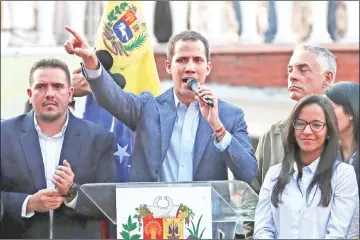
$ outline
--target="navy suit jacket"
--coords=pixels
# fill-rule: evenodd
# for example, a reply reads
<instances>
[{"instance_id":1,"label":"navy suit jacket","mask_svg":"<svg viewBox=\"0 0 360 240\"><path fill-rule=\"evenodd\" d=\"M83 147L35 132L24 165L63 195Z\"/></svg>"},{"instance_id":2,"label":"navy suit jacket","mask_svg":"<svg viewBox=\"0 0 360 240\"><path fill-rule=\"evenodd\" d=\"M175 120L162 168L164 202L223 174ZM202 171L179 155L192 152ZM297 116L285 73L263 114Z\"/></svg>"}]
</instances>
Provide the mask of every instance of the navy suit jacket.
<instances>
[{"instance_id":1,"label":"navy suit jacket","mask_svg":"<svg viewBox=\"0 0 360 240\"><path fill-rule=\"evenodd\" d=\"M49 238L49 212L41 213L37 212L30 218L21 218L21 212L22 204L27 196L46 188L44 166L37 132L34 125L34 111L1 122L1 200L4 206L4 214L1 224L1 238ZM105 130L101 126L78 118L69 112L69 119L62 147L59 164L65 159L69 162L74 173L74 182L80 185L88 183L116 182L116 177L113 157L114 141L113 134ZM63 204L54 211L54 238L100 238L100 230L99 221L101 213L79 188L76 209L71 209Z\"/></svg>"},{"instance_id":2,"label":"navy suit jacket","mask_svg":"<svg viewBox=\"0 0 360 240\"><path fill-rule=\"evenodd\" d=\"M139 95L125 92L115 84L111 77L101 65L102 73L97 79L89 79L83 66L83 74L88 79L89 85L99 105L105 109L135 132L135 141L132 156L132 164L130 170L128 182L153 182L158 181L164 159L168 150L177 114L172 88L157 97L148 92L144 92ZM214 144L214 140L213 131L207 121L199 114L199 121L194 148L193 171L193 181L228 180L228 167L232 172L235 179L251 183L257 172L257 163L248 133L243 111L239 108L225 102L219 100L219 113L220 119L227 130L232 136L230 144L226 150L220 151Z\"/></svg>"}]
</instances>

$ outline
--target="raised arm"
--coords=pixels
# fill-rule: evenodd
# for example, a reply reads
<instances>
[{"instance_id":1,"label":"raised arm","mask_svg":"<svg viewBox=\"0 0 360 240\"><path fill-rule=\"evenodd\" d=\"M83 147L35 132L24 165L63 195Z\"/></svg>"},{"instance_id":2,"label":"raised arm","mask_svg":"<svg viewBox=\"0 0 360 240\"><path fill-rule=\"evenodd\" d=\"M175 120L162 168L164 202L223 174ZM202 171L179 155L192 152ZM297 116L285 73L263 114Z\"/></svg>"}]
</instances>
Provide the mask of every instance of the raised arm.
<instances>
[{"instance_id":1,"label":"raised arm","mask_svg":"<svg viewBox=\"0 0 360 240\"><path fill-rule=\"evenodd\" d=\"M135 130L137 124L142 110L142 103L147 101L149 93L138 96L124 91L116 84L112 78L102 66L97 57L94 48L90 47L86 39L74 30L68 27L64 27L72 36L64 45L66 52L70 54L74 54L82 59L82 70L83 74L88 81L92 92L98 104L109 112L115 117L121 121L131 129Z\"/></svg>"}]
</instances>

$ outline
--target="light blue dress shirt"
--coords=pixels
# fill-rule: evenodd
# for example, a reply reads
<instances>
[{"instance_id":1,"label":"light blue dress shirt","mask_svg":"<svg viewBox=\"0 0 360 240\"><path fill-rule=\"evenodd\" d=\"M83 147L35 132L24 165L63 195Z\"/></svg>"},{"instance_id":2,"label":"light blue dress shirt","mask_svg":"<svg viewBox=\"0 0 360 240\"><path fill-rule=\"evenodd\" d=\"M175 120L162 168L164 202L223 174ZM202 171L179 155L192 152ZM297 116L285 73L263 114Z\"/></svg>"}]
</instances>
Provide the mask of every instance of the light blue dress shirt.
<instances>
[{"instance_id":1,"label":"light blue dress shirt","mask_svg":"<svg viewBox=\"0 0 360 240\"><path fill-rule=\"evenodd\" d=\"M174 100L177 111L177 115L168 150L163 163L161 171L160 181L165 182L174 182L193 181L193 165L195 141L199 120L200 113L199 104L197 101L192 102L188 107L181 103L174 92ZM226 132L227 137L224 137L220 144L215 139L214 143L217 148L222 151L225 150L230 143L231 139L231 135Z\"/></svg>"},{"instance_id":2,"label":"light blue dress shirt","mask_svg":"<svg viewBox=\"0 0 360 240\"><path fill-rule=\"evenodd\" d=\"M298 174L297 166L294 164L294 174L290 181L286 186L280 199L284 202L279 204L277 209L271 203L272 190L275 184L281 169L281 163L271 167L267 173L259 194L259 200L255 214L255 220L254 239L278 239L282 238L289 239L345 239L347 234L352 217L359 200L357 182L353 167L342 162L337 161L331 182L333 192L330 204L326 207L318 206L321 198L321 192L316 185L313 188L306 202L306 191L315 173L320 160L319 158L311 164L303 168L303 176L300 183L301 193L297 185L296 179Z\"/></svg>"},{"instance_id":3,"label":"light blue dress shirt","mask_svg":"<svg viewBox=\"0 0 360 240\"><path fill-rule=\"evenodd\" d=\"M177 115L168 150L163 163L161 171L160 181L170 182L183 181L192 181L193 171L193 166L194 146L195 138L199 120L199 105L196 101L191 103L188 107L180 102L174 91L174 98L177 111Z\"/></svg>"}]
</instances>

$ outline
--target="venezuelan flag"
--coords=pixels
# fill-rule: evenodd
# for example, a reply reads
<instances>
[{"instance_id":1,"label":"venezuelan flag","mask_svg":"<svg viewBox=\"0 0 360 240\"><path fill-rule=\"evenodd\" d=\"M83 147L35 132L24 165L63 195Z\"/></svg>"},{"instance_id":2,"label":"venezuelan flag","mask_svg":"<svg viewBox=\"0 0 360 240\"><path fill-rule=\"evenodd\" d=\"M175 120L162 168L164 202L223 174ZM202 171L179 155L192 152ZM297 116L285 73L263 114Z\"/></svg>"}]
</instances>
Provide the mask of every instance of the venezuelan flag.
<instances>
[{"instance_id":1,"label":"venezuelan flag","mask_svg":"<svg viewBox=\"0 0 360 240\"><path fill-rule=\"evenodd\" d=\"M107 1L95 38L95 47L97 51L101 50L105 50L112 56L112 60L108 70L113 74L119 73L125 77L126 81L125 91L137 94L147 90L156 96L160 94L161 90L159 78L155 62L152 46L147 33L145 18L143 12L141 1ZM87 106L84 115L84 119L99 123L105 128L114 132L116 140L116 146L114 150L115 159L120 179L119 182L126 182L128 177L128 169L131 164L130 154L132 152L134 136L131 130L105 110L98 106L91 96L87 96ZM103 240L109 238L109 222L102 220L100 229ZM126 154L119 155L115 153L120 152L124 153L124 149Z\"/></svg>"},{"instance_id":2,"label":"venezuelan flag","mask_svg":"<svg viewBox=\"0 0 360 240\"><path fill-rule=\"evenodd\" d=\"M160 83L154 57L153 49L147 33L146 25L141 2L139 1L107 1L103 15L97 31L95 42L96 50L105 50L109 52L113 59L113 63L110 69L111 74L120 73L125 77L126 81L125 91L137 94L143 91L150 91L156 96L161 93Z\"/></svg>"}]
</instances>

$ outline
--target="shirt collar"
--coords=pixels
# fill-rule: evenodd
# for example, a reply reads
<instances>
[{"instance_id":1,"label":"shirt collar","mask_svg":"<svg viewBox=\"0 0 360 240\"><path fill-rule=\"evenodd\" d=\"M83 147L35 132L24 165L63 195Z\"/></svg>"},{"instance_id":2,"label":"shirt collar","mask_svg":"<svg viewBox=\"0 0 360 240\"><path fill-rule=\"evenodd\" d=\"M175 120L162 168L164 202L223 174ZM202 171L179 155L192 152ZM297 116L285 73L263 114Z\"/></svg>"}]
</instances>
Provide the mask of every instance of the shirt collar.
<instances>
[{"instance_id":1,"label":"shirt collar","mask_svg":"<svg viewBox=\"0 0 360 240\"><path fill-rule=\"evenodd\" d=\"M177 107L180 102L175 92L175 88L173 91L174 100L175 104L175 107Z\"/></svg>"},{"instance_id":2,"label":"shirt collar","mask_svg":"<svg viewBox=\"0 0 360 240\"><path fill-rule=\"evenodd\" d=\"M315 173L319 163L320 159L320 157L319 157L309 165L304 167L304 168L308 168L313 174ZM298 168L296 162L294 162L294 167L295 173L294 171L294 176L295 178L298 174Z\"/></svg>"},{"instance_id":3,"label":"shirt collar","mask_svg":"<svg viewBox=\"0 0 360 240\"><path fill-rule=\"evenodd\" d=\"M173 91L175 105L176 109L179 105L179 104L185 106L186 106L186 105L180 102L175 92L175 88ZM198 101L195 100L195 101L190 104L189 106L192 105L199 106Z\"/></svg>"},{"instance_id":4,"label":"shirt collar","mask_svg":"<svg viewBox=\"0 0 360 240\"><path fill-rule=\"evenodd\" d=\"M352 165L355 158L356 152L357 151L355 151L352 156L351 156L349 160L349 164Z\"/></svg>"},{"instance_id":5,"label":"shirt collar","mask_svg":"<svg viewBox=\"0 0 360 240\"><path fill-rule=\"evenodd\" d=\"M67 114L66 120L60 132L56 134L53 136L51 137L54 138L63 136L66 130L68 124L69 118L69 109L67 109L66 116ZM38 124L36 117L36 113L34 111L34 122L35 128L39 135L44 136L46 135L42 134L41 130Z\"/></svg>"}]
</instances>

